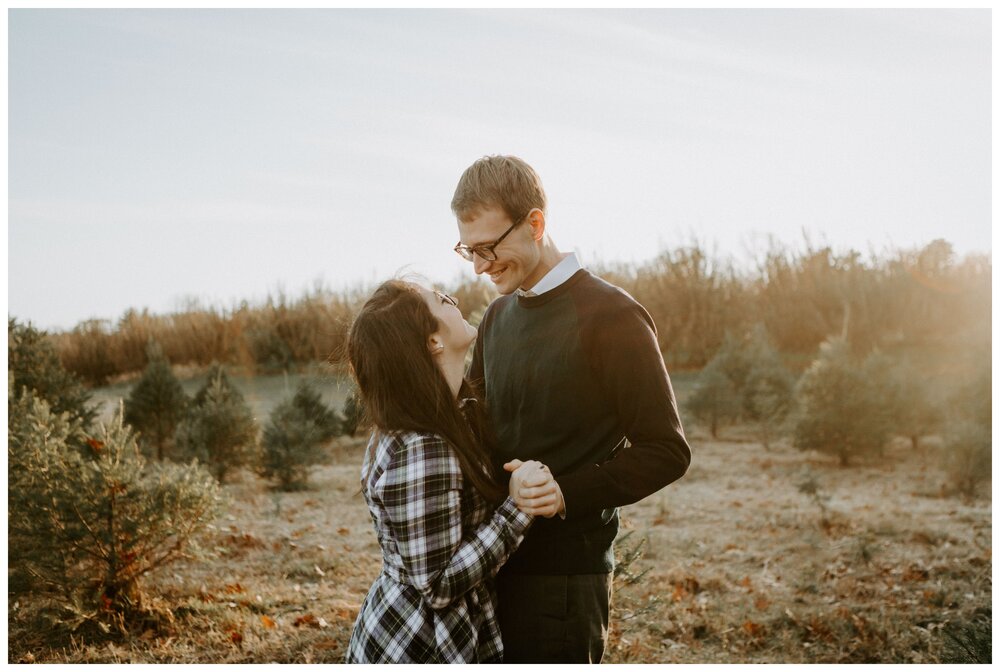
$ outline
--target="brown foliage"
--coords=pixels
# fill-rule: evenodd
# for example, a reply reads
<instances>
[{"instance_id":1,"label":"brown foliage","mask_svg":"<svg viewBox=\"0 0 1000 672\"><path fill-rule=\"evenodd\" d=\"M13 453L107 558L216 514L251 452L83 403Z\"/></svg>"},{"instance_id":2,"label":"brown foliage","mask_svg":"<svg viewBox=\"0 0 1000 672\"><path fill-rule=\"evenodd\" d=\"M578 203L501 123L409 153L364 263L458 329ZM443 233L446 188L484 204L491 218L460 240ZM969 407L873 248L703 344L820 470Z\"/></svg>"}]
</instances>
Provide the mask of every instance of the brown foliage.
<instances>
[{"instance_id":1,"label":"brown foliage","mask_svg":"<svg viewBox=\"0 0 1000 672\"><path fill-rule=\"evenodd\" d=\"M972 255L957 261L948 242L939 239L918 250L893 251L865 259L856 250L843 253L808 243L802 252L775 244L754 259L751 268L740 268L697 241L662 253L640 265L597 265L591 270L627 291L648 309L658 327L658 337L669 367L701 368L718 349L726 333L745 334L755 323L763 322L781 353L810 356L830 334L844 334L856 353L880 347L960 346L964 342L989 339L992 264L988 255ZM354 313L369 292L365 287L339 292L316 288L294 301L281 292L252 307L247 301L230 310L192 305L188 310L161 316L129 309L114 325L108 320L87 320L69 332L52 336L64 365L91 384L102 384L114 377L141 370L146 365L145 344L152 338L162 345L166 357L175 365L206 366L214 361L257 369L278 370L313 361L343 362L346 332ZM497 296L489 283L478 278L455 283L448 291L459 299L461 310L469 318Z\"/></svg>"}]
</instances>

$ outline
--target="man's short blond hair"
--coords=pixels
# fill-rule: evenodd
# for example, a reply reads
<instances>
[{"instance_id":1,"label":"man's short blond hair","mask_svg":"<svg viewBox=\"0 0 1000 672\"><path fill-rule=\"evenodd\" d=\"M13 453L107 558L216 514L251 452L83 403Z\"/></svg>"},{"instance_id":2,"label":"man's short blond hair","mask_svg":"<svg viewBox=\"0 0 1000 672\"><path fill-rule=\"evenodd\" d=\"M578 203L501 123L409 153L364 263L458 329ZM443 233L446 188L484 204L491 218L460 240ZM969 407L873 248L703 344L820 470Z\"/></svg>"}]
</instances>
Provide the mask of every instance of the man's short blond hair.
<instances>
[{"instance_id":1,"label":"man's short blond hair","mask_svg":"<svg viewBox=\"0 0 1000 672\"><path fill-rule=\"evenodd\" d=\"M492 155L481 158L464 171L458 183L451 204L451 209L459 220L466 221L484 209L501 208L514 224L524 218L532 209L537 208L545 212L546 198L541 179L531 166L517 156Z\"/></svg>"}]
</instances>

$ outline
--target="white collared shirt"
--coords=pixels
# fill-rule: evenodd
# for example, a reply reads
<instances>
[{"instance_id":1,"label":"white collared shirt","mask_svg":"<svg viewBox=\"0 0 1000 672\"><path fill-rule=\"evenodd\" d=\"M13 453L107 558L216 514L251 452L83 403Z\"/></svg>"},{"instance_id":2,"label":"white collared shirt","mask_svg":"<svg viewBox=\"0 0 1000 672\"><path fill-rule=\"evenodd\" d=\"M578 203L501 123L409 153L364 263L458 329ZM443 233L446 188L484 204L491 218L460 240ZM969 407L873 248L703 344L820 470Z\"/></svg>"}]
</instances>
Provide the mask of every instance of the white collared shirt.
<instances>
[{"instance_id":1,"label":"white collared shirt","mask_svg":"<svg viewBox=\"0 0 1000 672\"><path fill-rule=\"evenodd\" d=\"M559 263L555 266L529 290L517 289L517 294L521 296L537 296L554 289L565 282L582 268L575 252L571 252L566 254Z\"/></svg>"}]
</instances>

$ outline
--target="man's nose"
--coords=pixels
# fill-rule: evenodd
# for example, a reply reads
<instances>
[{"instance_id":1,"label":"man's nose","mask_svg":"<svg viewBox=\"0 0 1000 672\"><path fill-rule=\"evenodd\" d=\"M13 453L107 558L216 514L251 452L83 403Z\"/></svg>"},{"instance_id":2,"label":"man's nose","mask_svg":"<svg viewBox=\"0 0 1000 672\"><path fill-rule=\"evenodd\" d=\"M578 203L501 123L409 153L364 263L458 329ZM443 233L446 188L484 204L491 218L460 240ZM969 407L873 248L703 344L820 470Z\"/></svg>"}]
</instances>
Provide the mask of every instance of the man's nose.
<instances>
[{"instance_id":1,"label":"man's nose","mask_svg":"<svg viewBox=\"0 0 1000 672\"><path fill-rule=\"evenodd\" d=\"M478 254L474 254L474 270L476 274L481 274L487 270L492 263L492 261L485 260Z\"/></svg>"}]
</instances>

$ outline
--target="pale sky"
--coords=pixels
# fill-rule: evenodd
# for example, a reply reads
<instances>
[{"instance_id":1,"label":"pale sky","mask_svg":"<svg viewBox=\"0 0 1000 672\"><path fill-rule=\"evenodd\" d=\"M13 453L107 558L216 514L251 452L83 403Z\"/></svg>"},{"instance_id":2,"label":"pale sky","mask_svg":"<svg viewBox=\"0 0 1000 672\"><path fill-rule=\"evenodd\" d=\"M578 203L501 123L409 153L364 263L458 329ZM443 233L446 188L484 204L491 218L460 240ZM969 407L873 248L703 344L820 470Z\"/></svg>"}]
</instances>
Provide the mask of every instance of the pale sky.
<instances>
[{"instance_id":1,"label":"pale sky","mask_svg":"<svg viewBox=\"0 0 1000 672\"><path fill-rule=\"evenodd\" d=\"M946 11L802 10L485 11L319 10L13 10L8 13L8 314L45 328L69 328L85 318L117 318L129 307L169 313L190 296L223 307L282 288L294 298L319 281L334 289L382 280L405 266L445 284L473 271L452 250L458 235L449 204L458 176L482 154L517 154L536 167L547 189L549 233L563 250L578 250L584 262L641 262L695 238L740 261L768 237L801 249L804 233L841 251L913 247L944 237L961 253L991 251L991 19L989 10Z\"/></svg>"}]
</instances>

